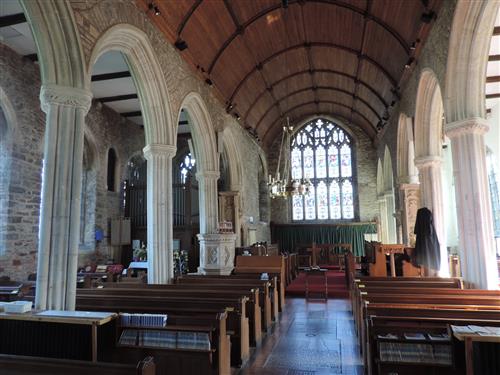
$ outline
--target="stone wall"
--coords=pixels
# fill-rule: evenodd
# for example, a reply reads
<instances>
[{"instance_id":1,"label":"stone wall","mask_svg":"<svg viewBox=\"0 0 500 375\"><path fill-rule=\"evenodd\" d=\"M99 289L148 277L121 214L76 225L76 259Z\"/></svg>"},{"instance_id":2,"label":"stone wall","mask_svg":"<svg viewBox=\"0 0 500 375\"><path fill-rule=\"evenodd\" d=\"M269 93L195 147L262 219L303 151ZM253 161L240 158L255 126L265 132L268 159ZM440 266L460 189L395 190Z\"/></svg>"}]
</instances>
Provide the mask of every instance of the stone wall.
<instances>
[{"instance_id":1,"label":"stone wall","mask_svg":"<svg viewBox=\"0 0 500 375\"><path fill-rule=\"evenodd\" d=\"M0 128L4 129L8 126L9 132L1 131L0 150L0 226L0 274L23 280L31 273L36 272L36 257L38 245L38 225L39 219L45 114L41 111L38 95L40 91L40 75L38 65L18 55L0 42L0 89L12 106L16 119L15 124L0 123ZM95 207L95 212L87 216L87 220L94 220L86 228L85 241L80 247L80 265L84 265L94 259L106 259L113 254L109 240L109 226L110 218L120 215L120 186L118 182L116 192L107 192L107 155L110 147L114 148L118 156L117 171L117 181L121 181L126 171L126 165L131 156L142 151L144 144L144 131L138 125L126 120L109 108L94 101L86 119L85 136L90 163L90 170L87 191L95 193L87 196L87 207ZM96 227L104 230L104 240L97 243L91 239ZM5 116L0 116L0 122L5 122ZM5 112L6 103L0 103Z\"/></svg>"},{"instance_id":2,"label":"stone wall","mask_svg":"<svg viewBox=\"0 0 500 375\"><path fill-rule=\"evenodd\" d=\"M376 150L368 136L358 127L353 126L348 128L352 134L355 141L355 147L356 169L358 192L359 215L360 221L373 221L377 215L378 209L376 193L376 170L377 166L376 161ZM279 224L291 222L291 205L290 201L281 198L271 199L271 222ZM269 149L268 156L269 173L275 175L276 168L279 155L279 149L281 141L281 137L277 137L273 144Z\"/></svg>"}]
</instances>

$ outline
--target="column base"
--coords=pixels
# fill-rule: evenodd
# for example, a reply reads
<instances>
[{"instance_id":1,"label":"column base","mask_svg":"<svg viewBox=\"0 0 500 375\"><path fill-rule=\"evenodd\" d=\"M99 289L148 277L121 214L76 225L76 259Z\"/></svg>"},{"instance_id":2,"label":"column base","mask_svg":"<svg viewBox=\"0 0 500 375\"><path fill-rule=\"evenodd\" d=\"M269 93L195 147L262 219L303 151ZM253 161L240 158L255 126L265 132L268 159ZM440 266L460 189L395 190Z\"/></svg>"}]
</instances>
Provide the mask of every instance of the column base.
<instances>
[{"instance_id":1,"label":"column base","mask_svg":"<svg viewBox=\"0 0 500 375\"><path fill-rule=\"evenodd\" d=\"M219 234L198 234L198 238L200 242L200 265L198 268L198 273L206 275L229 275L232 271L234 267L235 245L237 235L233 233L223 233Z\"/></svg>"}]
</instances>

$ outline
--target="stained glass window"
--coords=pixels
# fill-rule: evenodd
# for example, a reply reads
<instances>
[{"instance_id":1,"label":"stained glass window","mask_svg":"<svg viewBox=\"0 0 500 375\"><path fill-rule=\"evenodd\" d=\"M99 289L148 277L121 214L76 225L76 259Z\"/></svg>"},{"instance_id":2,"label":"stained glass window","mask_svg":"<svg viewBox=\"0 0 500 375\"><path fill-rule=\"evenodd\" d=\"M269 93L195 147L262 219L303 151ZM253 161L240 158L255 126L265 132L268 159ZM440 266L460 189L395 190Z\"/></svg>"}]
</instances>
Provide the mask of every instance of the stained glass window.
<instances>
[{"instance_id":1,"label":"stained glass window","mask_svg":"<svg viewBox=\"0 0 500 375\"><path fill-rule=\"evenodd\" d=\"M291 148L292 179L299 179L304 178L310 180L312 186L308 194L301 196L292 196L292 217L294 221L329 220L350 220L355 218L354 198L355 190L353 179L353 170L352 139L340 126L326 119L315 119L304 126L293 136Z\"/></svg>"},{"instance_id":2,"label":"stained glass window","mask_svg":"<svg viewBox=\"0 0 500 375\"><path fill-rule=\"evenodd\" d=\"M187 176L189 171L192 169L195 164L195 159L196 158L192 157L191 153L188 153L184 158L180 165L180 169L182 185L186 183Z\"/></svg>"}]
</instances>

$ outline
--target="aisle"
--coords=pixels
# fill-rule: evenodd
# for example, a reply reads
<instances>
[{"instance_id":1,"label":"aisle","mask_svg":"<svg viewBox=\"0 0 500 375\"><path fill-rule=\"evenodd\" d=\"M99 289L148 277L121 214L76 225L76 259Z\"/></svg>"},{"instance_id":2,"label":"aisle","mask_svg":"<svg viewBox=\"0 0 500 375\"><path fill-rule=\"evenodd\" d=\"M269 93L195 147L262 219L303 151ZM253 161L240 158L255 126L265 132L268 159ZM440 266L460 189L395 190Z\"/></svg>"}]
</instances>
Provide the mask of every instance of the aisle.
<instances>
[{"instance_id":1,"label":"aisle","mask_svg":"<svg viewBox=\"0 0 500 375\"><path fill-rule=\"evenodd\" d=\"M345 299L350 296L345 283L345 271L340 271L335 266L327 270L329 298L338 298ZM286 289L286 295L293 297L305 297L305 272L301 271L299 274ZM310 291L323 292L324 290L323 281L321 277L310 277ZM326 266L322 266L322 268L327 268Z\"/></svg>"},{"instance_id":2,"label":"aisle","mask_svg":"<svg viewBox=\"0 0 500 375\"><path fill-rule=\"evenodd\" d=\"M263 346L259 348L246 367L239 372L243 375L317 375L336 374L359 375L363 374L354 328L353 319L348 300L330 300L326 302L307 302L302 298L288 298L285 311L282 315L280 322L275 325L274 333L265 340Z\"/></svg>"}]
</instances>

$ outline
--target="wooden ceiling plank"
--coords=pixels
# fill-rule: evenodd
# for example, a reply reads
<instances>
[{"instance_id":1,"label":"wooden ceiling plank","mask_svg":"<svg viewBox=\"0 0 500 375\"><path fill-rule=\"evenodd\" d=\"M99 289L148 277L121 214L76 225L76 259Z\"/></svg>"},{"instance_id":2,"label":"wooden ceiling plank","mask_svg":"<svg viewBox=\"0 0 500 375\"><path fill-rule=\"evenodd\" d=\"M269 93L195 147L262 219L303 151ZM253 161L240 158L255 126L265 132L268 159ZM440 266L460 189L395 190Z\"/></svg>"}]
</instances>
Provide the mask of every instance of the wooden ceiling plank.
<instances>
[{"instance_id":1,"label":"wooden ceiling plank","mask_svg":"<svg viewBox=\"0 0 500 375\"><path fill-rule=\"evenodd\" d=\"M486 94L485 98L487 99L491 99L500 98L500 93L495 93L493 94Z\"/></svg>"},{"instance_id":2,"label":"wooden ceiling plank","mask_svg":"<svg viewBox=\"0 0 500 375\"><path fill-rule=\"evenodd\" d=\"M117 101L121 101L133 99L137 99L138 97L137 93L134 93L132 94L118 95L110 97L104 97L95 99L99 101L102 103L113 102Z\"/></svg>"},{"instance_id":3,"label":"wooden ceiling plank","mask_svg":"<svg viewBox=\"0 0 500 375\"><path fill-rule=\"evenodd\" d=\"M355 55L359 58L367 61L371 64L383 74L388 80L394 88L397 87L397 82L388 72L383 66L368 56L363 55L359 55L358 51L352 49L347 47L338 45L333 43L327 43L323 42L319 43L315 42L316 43L310 43L306 45L302 44L292 46L288 47L276 52L257 65L254 69L247 73L240 83L236 87L229 100L231 103L245 82L253 73L261 68L261 66L265 64L284 53L288 52L295 49L313 47L317 46L322 47L329 47L343 50L351 53Z\"/></svg>"},{"instance_id":4,"label":"wooden ceiling plank","mask_svg":"<svg viewBox=\"0 0 500 375\"><path fill-rule=\"evenodd\" d=\"M490 77L486 77L486 83L493 83L500 82L500 76L488 76Z\"/></svg>"},{"instance_id":5,"label":"wooden ceiling plank","mask_svg":"<svg viewBox=\"0 0 500 375\"><path fill-rule=\"evenodd\" d=\"M500 55L490 55L488 59L488 61L500 61Z\"/></svg>"},{"instance_id":6,"label":"wooden ceiling plank","mask_svg":"<svg viewBox=\"0 0 500 375\"><path fill-rule=\"evenodd\" d=\"M17 25L18 24L26 23L27 21L25 16L24 13L16 13L18 14L5 15L7 16L0 17L0 28Z\"/></svg>"}]
</instances>

